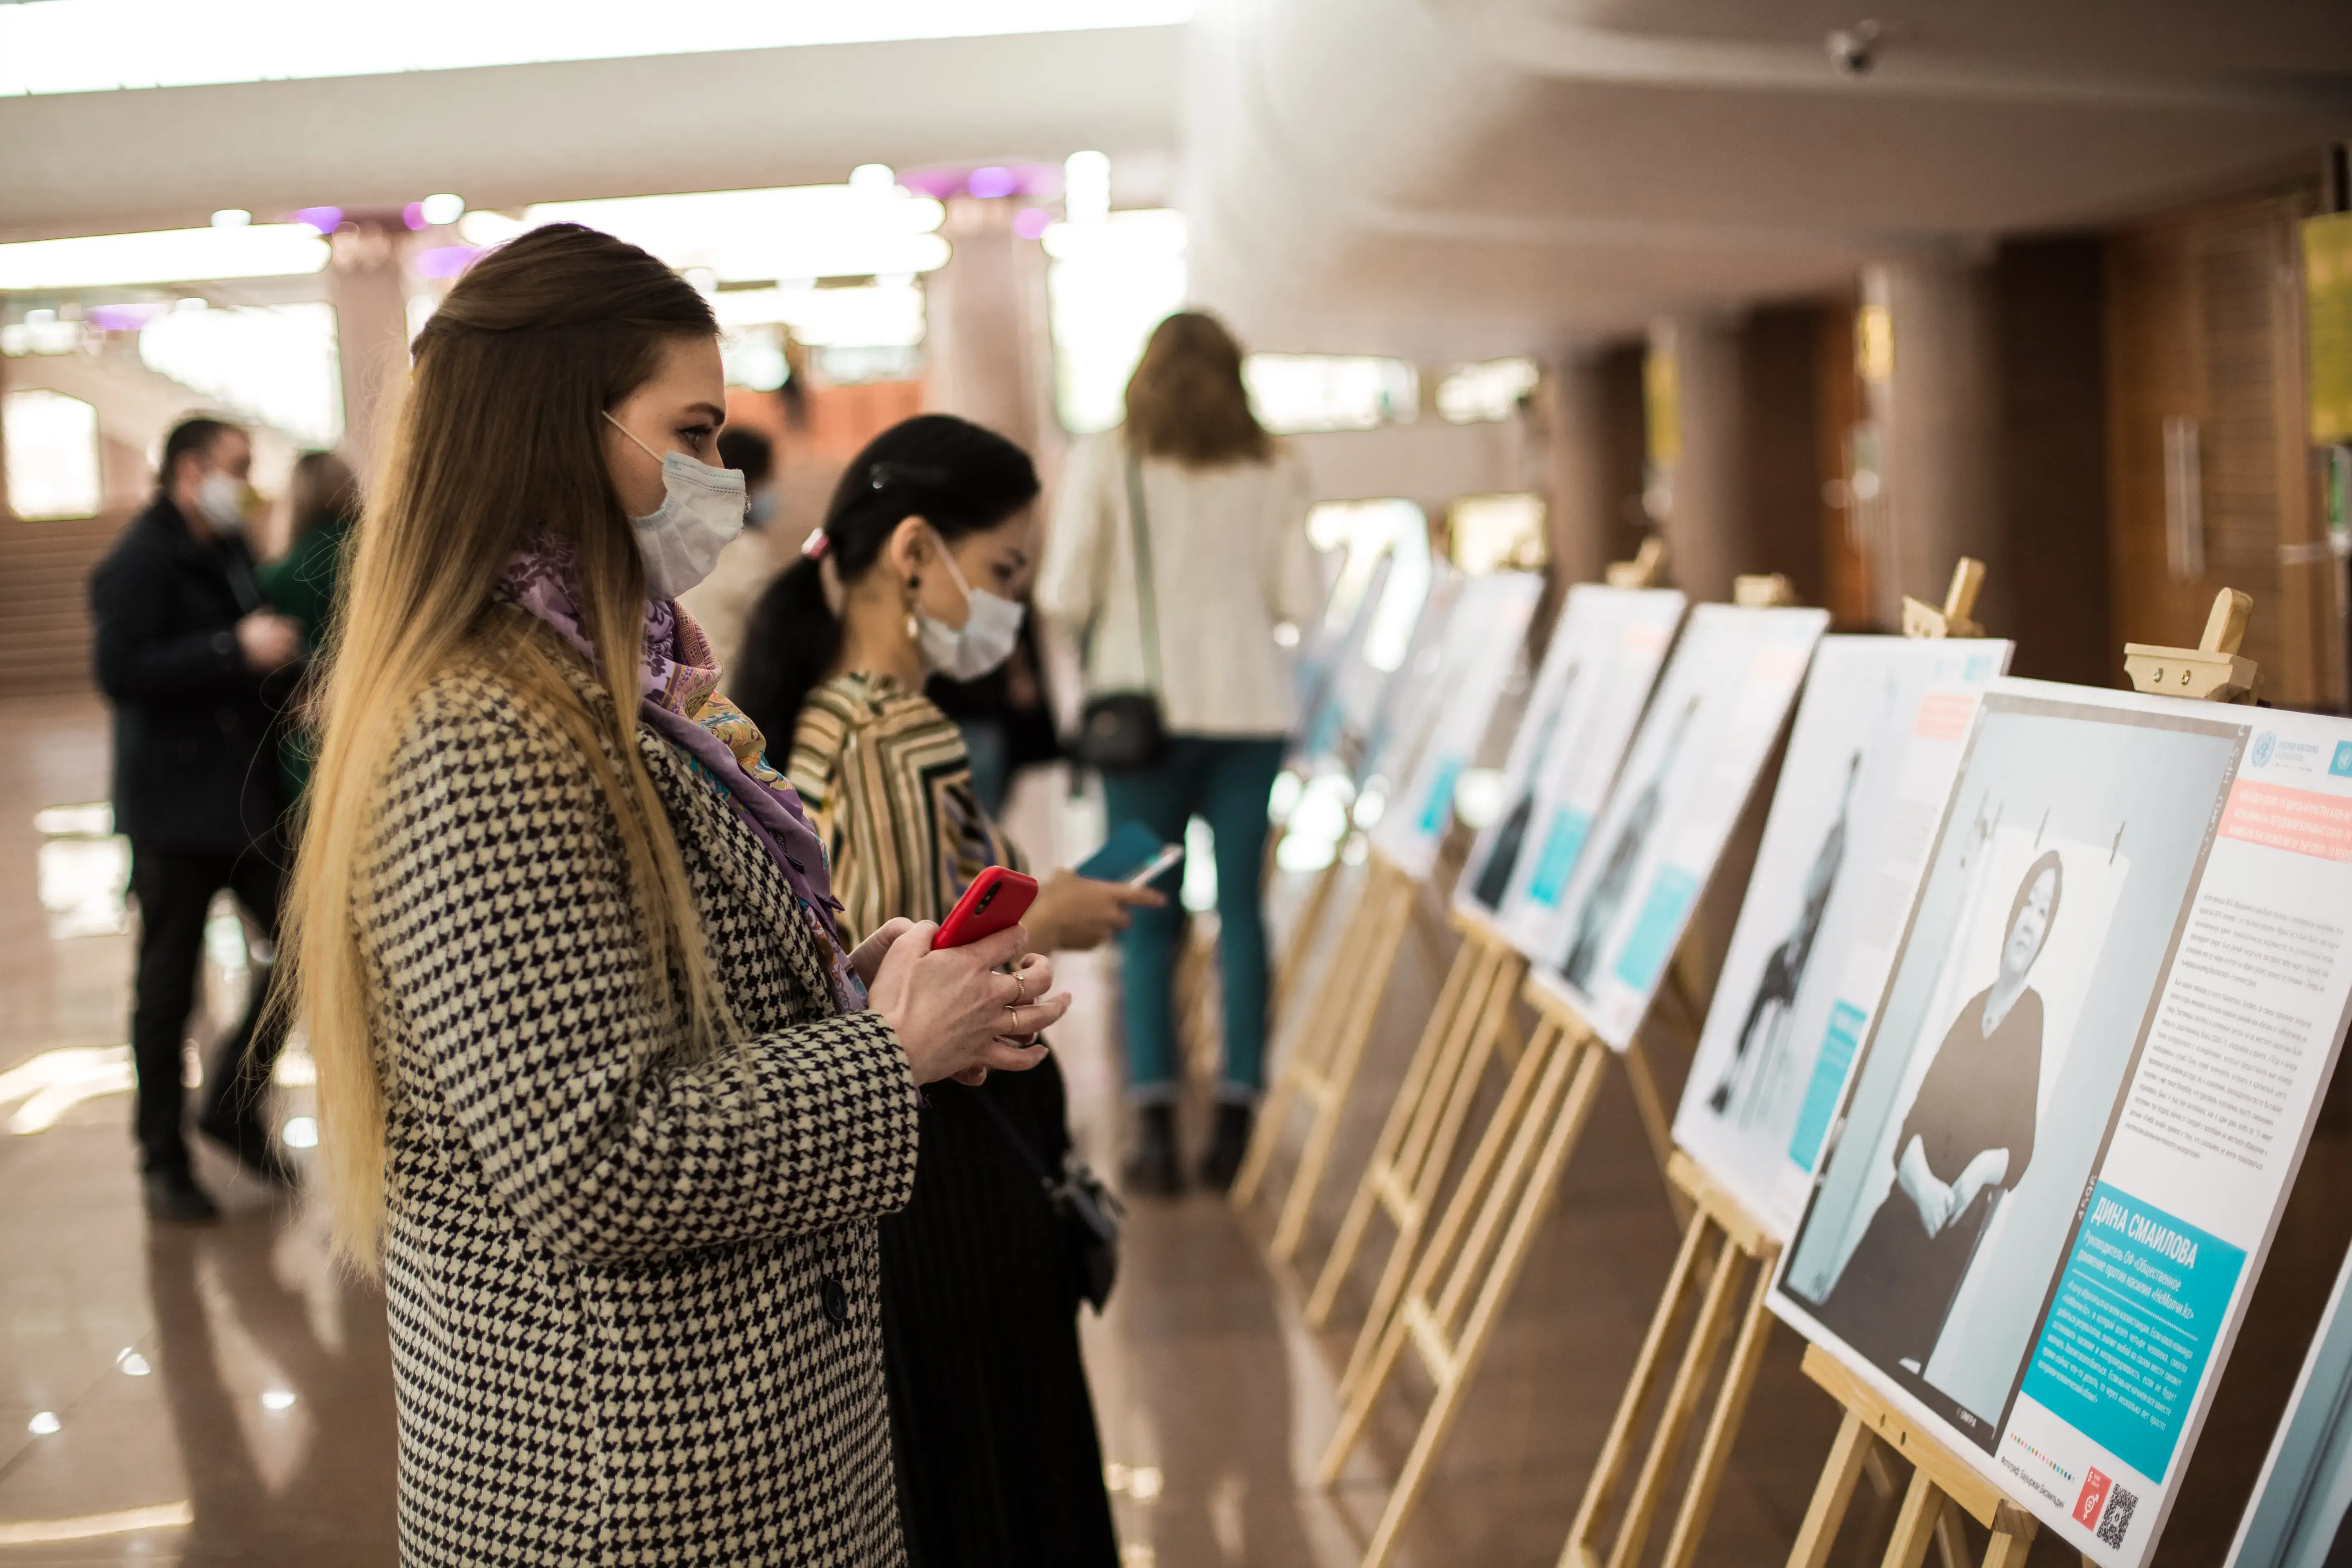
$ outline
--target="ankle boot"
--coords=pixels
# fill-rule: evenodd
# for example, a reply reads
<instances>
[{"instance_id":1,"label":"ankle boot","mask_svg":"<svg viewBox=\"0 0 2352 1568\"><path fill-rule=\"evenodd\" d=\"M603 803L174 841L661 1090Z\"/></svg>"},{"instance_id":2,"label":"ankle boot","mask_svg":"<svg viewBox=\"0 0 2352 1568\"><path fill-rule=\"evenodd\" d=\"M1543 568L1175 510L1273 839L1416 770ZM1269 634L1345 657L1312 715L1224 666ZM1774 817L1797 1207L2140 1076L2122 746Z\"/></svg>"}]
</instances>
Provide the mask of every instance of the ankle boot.
<instances>
[{"instance_id":1,"label":"ankle boot","mask_svg":"<svg viewBox=\"0 0 2352 1568\"><path fill-rule=\"evenodd\" d=\"M1139 1110L1135 1138L1122 1167L1122 1185L1129 1194L1156 1196L1174 1195L1182 1186L1176 1150L1173 1106L1165 1103L1142 1106Z\"/></svg>"},{"instance_id":2,"label":"ankle boot","mask_svg":"<svg viewBox=\"0 0 2352 1568\"><path fill-rule=\"evenodd\" d=\"M1199 1167L1200 1181L1206 1186L1220 1192L1228 1190L1246 1154L1254 1124L1253 1106L1241 1102L1221 1102L1217 1105L1212 1139Z\"/></svg>"}]
</instances>

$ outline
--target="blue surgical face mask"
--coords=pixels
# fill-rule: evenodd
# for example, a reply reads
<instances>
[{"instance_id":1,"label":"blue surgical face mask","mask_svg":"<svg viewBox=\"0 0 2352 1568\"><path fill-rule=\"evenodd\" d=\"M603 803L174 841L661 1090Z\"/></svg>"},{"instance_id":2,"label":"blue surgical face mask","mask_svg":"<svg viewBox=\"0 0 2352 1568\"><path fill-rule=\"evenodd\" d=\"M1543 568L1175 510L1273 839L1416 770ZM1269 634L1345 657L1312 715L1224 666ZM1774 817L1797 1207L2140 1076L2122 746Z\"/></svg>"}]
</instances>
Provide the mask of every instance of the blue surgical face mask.
<instances>
[{"instance_id":1,"label":"blue surgical face mask","mask_svg":"<svg viewBox=\"0 0 2352 1568\"><path fill-rule=\"evenodd\" d=\"M746 510L746 525L754 529L762 529L773 520L780 509L780 493L772 486L751 496Z\"/></svg>"},{"instance_id":2,"label":"blue surgical face mask","mask_svg":"<svg viewBox=\"0 0 2352 1568\"><path fill-rule=\"evenodd\" d=\"M707 465L681 452L657 453L607 412L608 422L662 464L665 499L656 512L630 519L644 564L648 597L656 601L675 599L709 576L724 546L742 531L746 512L745 482L740 471Z\"/></svg>"}]
</instances>

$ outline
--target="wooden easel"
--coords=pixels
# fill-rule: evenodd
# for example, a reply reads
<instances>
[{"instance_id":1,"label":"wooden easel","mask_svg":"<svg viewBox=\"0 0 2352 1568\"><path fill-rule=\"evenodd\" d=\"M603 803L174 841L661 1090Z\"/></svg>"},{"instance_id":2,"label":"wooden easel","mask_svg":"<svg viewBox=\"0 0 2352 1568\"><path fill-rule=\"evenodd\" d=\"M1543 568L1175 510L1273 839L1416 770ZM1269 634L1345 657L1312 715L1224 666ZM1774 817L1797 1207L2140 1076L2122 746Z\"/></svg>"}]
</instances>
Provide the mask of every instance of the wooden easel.
<instances>
[{"instance_id":1,"label":"wooden easel","mask_svg":"<svg viewBox=\"0 0 2352 1568\"><path fill-rule=\"evenodd\" d=\"M1304 1313L1307 1325L1319 1329L1328 1321L1335 1299L1353 1266L1376 1210L1386 1215L1397 1234L1367 1316L1367 1330L1339 1386L1344 1394L1362 1366L1365 1343L1376 1340L1397 1298L1490 1057L1498 1044L1513 1062L1522 1054L1511 1016L1516 994L1526 974L1527 962L1499 931L1475 914L1455 910L1451 919L1463 939Z\"/></svg>"},{"instance_id":2,"label":"wooden easel","mask_svg":"<svg viewBox=\"0 0 2352 1568\"><path fill-rule=\"evenodd\" d=\"M1487 1346L1496 1318L1522 1270L1563 1171L1578 1142L1613 1052L1549 985L1530 980L1522 994L1538 1015L1538 1026L1516 1063L1499 1105L1410 1275L1409 1283L1349 1391L1341 1419L1318 1465L1318 1479L1326 1486L1338 1480L1406 1345L1412 1346L1434 1384L1434 1394L1369 1546L1363 1568L1384 1564L1427 1479L1429 1465L1448 1434Z\"/></svg>"},{"instance_id":3,"label":"wooden easel","mask_svg":"<svg viewBox=\"0 0 2352 1568\"><path fill-rule=\"evenodd\" d=\"M1237 1209L1255 1201L1296 1102L1303 1098L1312 1111L1312 1121L1286 1197L1269 1252L1279 1261L1294 1254L1400 948L1413 918L1420 889L1416 881L1376 851L1370 854L1367 883L1337 940L1337 945L1255 1124L1250 1145L1228 1195Z\"/></svg>"},{"instance_id":4,"label":"wooden easel","mask_svg":"<svg viewBox=\"0 0 2352 1568\"><path fill-rule=\"evenodd\" d=\"M1986 571L1982 563L1964 555L1958 560L1940 609L1906 595L1902 598L1902 634L1908 637L1933 638L1965 638L1983 636L1983 628L1971 618Z\"/></svg>"},{"instance_id":5,"label":"wooden easel","mask_svg":"<svg viewBox=\"0 0 2352 1568\"><path fill-rule=\"evenodd\" d=\"M1661 1563L1685 1568L1697 1549L1771 1328L1764 1302L1780 1246L1730 1193L1677 1151L1668 1176L1692 1201L1694 1211L1661 1301L1654 1316L1559 1559L1560 1568L1623 1568L1639 1561L1727 1333L1738 1327ZM1669 1337L1695 1298L1696 1309L1633 1485L1605 1554L1598 1538L1633 1455L1636 1426L1657 1388ZM1745 1266L1753 1266L1744 1307L1737 1307L1734 1292Z\"/></svg>"},{"instance_id":6,"label":"wooden easel","mask_svg":"<svg viewBox=\"0 0 2352 1568\"><path fill-rule=\"evenodd\" d=\"M1822 1568L1850 1507L1856 1479L1884 1441L1916 1466L1883 1564L1885 1568L1916 1568L1933 1541L1949 1563L1962 1559L1953 1506L1988 1526L1991 1532L1982 1568L2020 1568L2039 1529L2036 1519L1931 1436L1920 1430L1818 1345L1808 1345L1803 1364L1805 1372L1844 1406L1845 1415L1788 1562L1790 1568ZM2250 701L2258 671L2254 662L2237 655L2252 610L2251 595L2227 587L2219 592L2198 648L2126 644L2125 664L2137 690L2226 702Z\"/></svg>"},{"instance_id":7,"label":"wooden easel","mask_svg":"<svg viewBox=\"0 0 2352 1568\"><path fill-rule=\"evenodd\" d=\"M2246 593L2224 587L2218 593L2200 642L2194 649L2127 643L2125 647L2126 671L2137 691L2233 703L2252 703L2258 670L2255 662L2238 654L2252 614L2252 599Z\"/></svg>"},{"instance_id":8,"label":"wooden easel","mask_svg":"<svg viewBox=\"0 0 2352 1568\"><path fill-rule=\"evenodd\" d=\"M1559 1568L1627 1568L1637 1562L1681 1456L1698 1399L1712 1376L1727 1332L1732 1342L1700 1446L1683 1492L1659 1568L1686 1568L1697 1547L1771 1327L1765 1301L1780 1245L1732 1194L1677 1151L1669 1167L1669 1178L1692 1202L1683 1244L1563 1549ZM1904 635L1924 638L1982 635L1969 616L1985 574L1981 562L1962 557L1941 610L1905 599ZM1657 1390L1663 1357L1676 1325L1703 1289L1675 1372L1651 1431L1649 1445L1605 1555L1599 1536L1632 1457L1633 1436ZM1752 1265L1752 1284L1734 1331L1732 1292L1736 1278Z\"/></svg>"},{"instance_id":9,"label":"wooden easel","mask_svg":"<svg viewBox=\"0 0 2352 1568\"><path fill-rule=\"evenodd\" d=\"M1766 608L1795 605L1798 602L1792 586L1784 574L1746 574L1736 576L1733 583L1732 603L1741 607Z\"/></svg>"},{"instance_id":10,"label":"wooden easel","mask_svg":"<svg viewBox=\"0 0 2352 1568\"><path fill-rule=\"evenodd\" d=\"M1449 918L1463 940L1303 1314L1309 1328L1324 1328L1376 1214L1386 1214L1396 1235L1339 1388L1344 1397L1370 1360L1410 1273L1422 1232L1434 1210L1445 1174L1492 1057L1499 1046L1507 1064L1516 1065L1524 1047L1513 1017L1514 999L1527 974L1528 962L1490 921L1472 911L1456 910ZM1664 541L1652 534L1633 560L1612 563L1605 572L1610 587L1639 589L1653 586L1665 557Z\"/></svg>"}]
</instances>

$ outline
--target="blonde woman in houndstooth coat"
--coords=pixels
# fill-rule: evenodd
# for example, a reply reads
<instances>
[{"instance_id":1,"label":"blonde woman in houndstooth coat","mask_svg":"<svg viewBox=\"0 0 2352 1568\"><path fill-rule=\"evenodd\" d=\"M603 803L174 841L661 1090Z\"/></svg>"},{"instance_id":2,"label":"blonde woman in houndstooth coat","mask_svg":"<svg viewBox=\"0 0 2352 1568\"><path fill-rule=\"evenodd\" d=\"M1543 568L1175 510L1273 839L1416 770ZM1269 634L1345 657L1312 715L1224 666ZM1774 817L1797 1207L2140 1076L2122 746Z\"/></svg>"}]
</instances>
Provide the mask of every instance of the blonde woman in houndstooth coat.
<instances>
[{"instance_id":1,"label":"blonde woman in houndstooth coat","mask_svg":"<svg viewBox=\"0 0 2352 1568\"><path fill-rule=\"evenodd\" d=\"M842 949L822 850L754 727L721 698L706 639L674 603L741 523L741 480L711 464L725 397L714 321L698 293L645 252L586 229L539 228L479 259L422 332L396 442L361 525L330 660L322 746L297 876L292 956L318 1068L331 1217L344 1256L383 1274L390 1304L399 1416L401 1560L405 1563L900 1563L877 1310L877 1219L907 1200L915 1170L918 1086L1034 1065L1034 1036L1067 1006L1041 959L1004 974L1024 933L934 952L930 926L894 921L852 953Z\"/></svg>"}]
</instances>

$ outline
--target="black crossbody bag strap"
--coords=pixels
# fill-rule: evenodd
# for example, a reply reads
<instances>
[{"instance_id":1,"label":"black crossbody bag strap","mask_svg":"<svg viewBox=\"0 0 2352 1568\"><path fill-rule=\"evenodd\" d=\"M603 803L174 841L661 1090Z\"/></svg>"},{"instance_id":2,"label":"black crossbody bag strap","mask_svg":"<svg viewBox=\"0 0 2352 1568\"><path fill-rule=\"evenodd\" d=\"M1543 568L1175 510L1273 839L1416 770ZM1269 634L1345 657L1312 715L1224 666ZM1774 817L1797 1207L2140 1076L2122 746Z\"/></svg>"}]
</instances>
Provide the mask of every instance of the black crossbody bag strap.
<instances>
[{"instance_id":1,"label":"black crossbody bag strap","mask_svg":"<svg viewBox=\"0 0 2352 1568\"><path fill-rule=\"evenodd\" d=\"M1139 624L1145 665L1151 690L1164 689L1157 618L1152 558L1145 506L1139 456L1130 448L1126 451L1126 477L1139 609Z\"/></svg>"}]
</instances>

